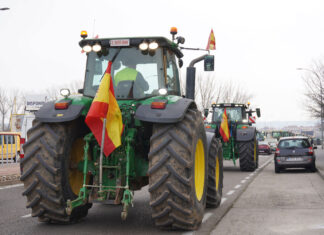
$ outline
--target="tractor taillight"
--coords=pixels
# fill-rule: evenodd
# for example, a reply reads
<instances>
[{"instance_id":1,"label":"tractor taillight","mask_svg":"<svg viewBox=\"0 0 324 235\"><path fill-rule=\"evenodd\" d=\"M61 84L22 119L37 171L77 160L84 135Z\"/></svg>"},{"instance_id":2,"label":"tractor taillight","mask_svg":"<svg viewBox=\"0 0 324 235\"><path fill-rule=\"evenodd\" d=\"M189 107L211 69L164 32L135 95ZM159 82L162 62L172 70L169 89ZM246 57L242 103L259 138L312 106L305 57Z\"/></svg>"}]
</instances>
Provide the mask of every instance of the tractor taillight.
<instances>
[{"instance_id":1,"label":"tractor taillight","mask_svg":"<svg viewBox=\"0 0 324 235\"><path fill-rule=\"evenodd\" d=\"M24 144L25 142L25 138L21 138L20 140L20 144Z\"/></svg>"},{"instance_id":2,"label":"tractor taillight","mask_svg":"<svg viewBox=\"0 0 324 235\"><path fill-rule=\"evenodd\" d=\"M157 101L153 101L151 104L151 108L154 109L165 109L167 102L167 100L161 100Z\"/></svg>"},{"instance_id":3,"label":"tractor taillight","mask_svg":"<svg viewBox=\"0 0 324 235\"><path fill-rule=\"evenodd\" d=\"M69 105L70 102L58 102L60 103L55 103L55 109L60 110L67 109Z\"/></svg>"},{"instance_id":4,"label":"tractor taillight","mask_svg":"<svg viewBox=\"0 0 324 235\"><path fill-rule=\"evenodd\" d=\"M19 154L21 160L22 159L24 158L24 154Z\"/></svg>"}]
</instances>

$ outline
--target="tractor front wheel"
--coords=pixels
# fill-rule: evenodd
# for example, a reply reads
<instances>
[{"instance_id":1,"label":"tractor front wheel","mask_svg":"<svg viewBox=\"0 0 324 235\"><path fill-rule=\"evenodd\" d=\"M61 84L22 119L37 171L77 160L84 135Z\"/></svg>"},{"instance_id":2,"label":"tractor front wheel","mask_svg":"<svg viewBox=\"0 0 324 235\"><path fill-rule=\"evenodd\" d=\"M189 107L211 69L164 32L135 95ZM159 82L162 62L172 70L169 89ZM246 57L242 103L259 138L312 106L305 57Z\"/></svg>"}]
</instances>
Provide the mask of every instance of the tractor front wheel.
<instances>
[{"instance_id":1,"label":"tractor front wheel","mask_svg":"<svg viewBox=\"0 0 324 235\"><path fill-rule=\"evenodd\" d=\"M68 223L77 221L86 216L91 204L88 204L75 208L70 216L66 213L67 201L75 199L82 185L83 173L78 170L78 164L82 159L84 142L82 138L81 128L82 124L77 121L74 121L67 124L59 123L42 123L34 120L33 126L28 132L28 141L24 146L25 157L21 161L23 168L23 172L21 178L24 184L24 190L23 195L27 197L27 208L32 208L32 217L38 217L40 222Z\"/></svg>"},{"instance_id":2,"label":"tractor front wheel","mask_svg":"<svg viewBox=\"0 0 324 235\"><path fill-rule=\"evenodd\" d=\"M193 230L197 229L201 222L203 217L206 202L207 174L207 144L205 131L202 118L200 112L195 109L189 109L186 113L184 119L178 123L170 124L155 124L153 127L153 133L151 139L151 145L149 155L149 181L150 203L153 212L152 217L156 226L167 229L178 229Z\"/></svg>"},{"instance_id":3,"label":"tractor front wheel","mask_svg":"<svg viewBox=\"0 0 324 235\"><path fill-rule=\"evenodd\" d=\"M208 156L208 177L207 192L206 207L215 208L216 208L220 205L222 196L223 180L223 162L222 145L220 139L216 138L215 134L210 144L210 146Z\"/></svg>"}]
</instances>

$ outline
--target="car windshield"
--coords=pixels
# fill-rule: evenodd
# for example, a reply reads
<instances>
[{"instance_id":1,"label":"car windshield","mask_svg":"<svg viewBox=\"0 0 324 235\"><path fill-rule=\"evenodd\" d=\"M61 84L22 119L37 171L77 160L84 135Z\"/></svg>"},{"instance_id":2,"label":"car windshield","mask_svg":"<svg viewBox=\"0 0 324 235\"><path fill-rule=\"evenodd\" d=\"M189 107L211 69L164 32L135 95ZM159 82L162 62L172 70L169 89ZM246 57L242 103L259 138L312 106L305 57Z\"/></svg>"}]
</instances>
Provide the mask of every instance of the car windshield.
<instances>
[{"instance_id":1,"label":"car windshield","mask_svg":"<svg viewBox=\"0 0 324 235\"><path fill-rule=\"evenodd\" d=\"M230 108L226 108L226 113L228 117L228 120L232 122L241 122L242 120L242 108L240 107L232 107ZM222 120L222 116L224 112L224 108L218 108L218 107L214 109L213 118L213 122L221 122Z\"/></svg>"},{"instance_id":2,"label":"car windshield","mask_svg":"<svg viewBox=\"0 0 324 235\"><path fill-rule=\"evenodd\" d=\"M305 139L287 139L285 140L281 140L278 145L278 148L284 149L288 149L303 148L309 148L310 146L309 142Z\"/></svg>"},{"instance_id":3,"label":"car windshield","mask_svg":"<svg viewBox=\"0 0 324 235\"><path fill-rule=\"evenodd\" d=\"M117 99L139 99L152 96L158 94L159 89L165 88L165 80L163 76L163 64L162 51L161 49L157 49L154 54L144 54L137 48L110 48L107 54L99 56L97 53L93 52L88 53L84 89L83 94L86 96L94 97L99 86L101 80L106 70L109 61L114 60L111 71L114 87L115 95Z\"/></svg>"}]
</instances>

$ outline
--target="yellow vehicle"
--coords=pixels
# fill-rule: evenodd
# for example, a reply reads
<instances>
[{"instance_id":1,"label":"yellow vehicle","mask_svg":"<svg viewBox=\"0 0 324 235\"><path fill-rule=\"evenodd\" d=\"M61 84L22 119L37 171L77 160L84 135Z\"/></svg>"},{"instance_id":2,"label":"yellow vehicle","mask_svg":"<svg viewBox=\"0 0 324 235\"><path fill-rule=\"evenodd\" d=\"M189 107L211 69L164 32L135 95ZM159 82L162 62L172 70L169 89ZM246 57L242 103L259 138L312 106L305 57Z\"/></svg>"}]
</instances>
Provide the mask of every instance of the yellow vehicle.
<instances>
[{"instance_id":1,"label":"yellow vehicle","mask_svg":"<svg viewBox=\"0 0 324 235\"><path fill-rule=\"evenodd\" d=\"M18 132L0 132L0 160L12 160L16 161L17 157L19 157L20 151L20 133Z\"/></svg>"}]
</instances>

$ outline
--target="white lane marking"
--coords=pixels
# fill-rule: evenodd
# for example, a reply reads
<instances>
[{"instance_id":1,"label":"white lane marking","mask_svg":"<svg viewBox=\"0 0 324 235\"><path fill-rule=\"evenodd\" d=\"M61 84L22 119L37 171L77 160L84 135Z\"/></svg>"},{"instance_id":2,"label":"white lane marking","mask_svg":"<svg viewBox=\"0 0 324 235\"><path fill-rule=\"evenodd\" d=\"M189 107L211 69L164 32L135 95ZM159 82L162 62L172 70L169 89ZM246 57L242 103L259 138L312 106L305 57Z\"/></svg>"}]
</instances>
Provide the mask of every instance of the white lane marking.
<instances>
[{"instance_id":1,"label":"white lane marking","mask_svg":"<svg viewBox=\"0 0 324 235\"><path fill-rule=\"evenodd\" d=\"M193 235L195 233L191 232L184 232L186 233L182 233L182 235Z\"/></svg>"},{"instance_id":2,"label":"white lane marking","mask_svg":"<svg viewBox=\"0 0 324 235\"><path fill-rule=\"evenodd\" d=\"M28 214L20 217L25 218L31 217L31 214Z\"/></svg>"},{"instance_id":3,"label":"white lane marking","mask_svg":"<svg viewBox=\"0 0 324 235\"><path fill-rule=\"evenodd\" d=\"M241 180L241 182L243 185L246 181L247 180Z\"/></svg>"},{"instance_id":4,"label":"white lane marking","mask_svg":"<svg viewBox=\"0 0 324 235\"><path fill-rule=\"evenodd\" d=\"M5 189L13 188L23 186L23 184L16 184L14 185L10 185L2 187L0 187L0 190Z\"/></svg>"},{"instance_id":5,"label":"white lane marking","mask_svg":"<svg viewBox=\"0 0 324 235\"><path fill-rule=\"evenodd\" d=\"M237 185L233 188L237 189L241 187L241 185L239 184Z\"/></svg>"},{"instance_id":6,"label":"white lane marking","mask_svg":"<svg viewBox=\"0 0 324 235\"><path fill-rule=\"evenodd\" d=\"M244 179L246 180L250 179L250 176L249 176Z\"/></svg>"},{"instance_id":7,"label":"white lane marking","mask_svg":"<svg viewBox=\"0 0 324 235\"><path fill-rule=\"evenodd\" d=\"M228 199L223 197L221 200L221 205Z\"/></svg>"},{"instance_id":8,"label":"white lane marking","mask_svg":"<svg viewBox=\"0 0 324 235\"><path fill-rule=\"evenodd\" d=\"M226 193L228 194L225 195L232 195L235 191L236 190L232 190Z\"/></svg>"},{"instance_id":9,"label":"white lane marking","mask_svg":"<svg viewBox=\"0 0 324 235\"><path fill-rule=\"evenodd\" d=\"M214 214L210 212L207 213L205 213L203 219L202 218L202 223L205 223L208 219L210 217Z\"/></svg>"}]
</instances>

